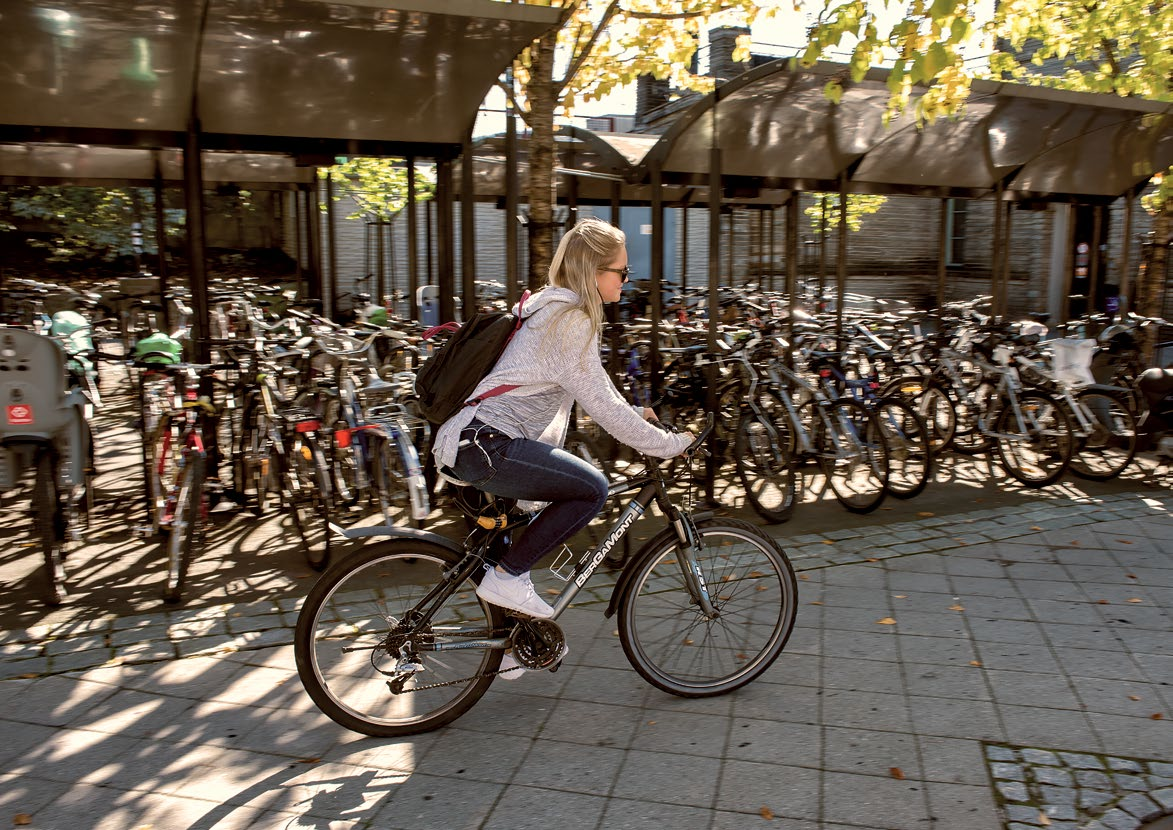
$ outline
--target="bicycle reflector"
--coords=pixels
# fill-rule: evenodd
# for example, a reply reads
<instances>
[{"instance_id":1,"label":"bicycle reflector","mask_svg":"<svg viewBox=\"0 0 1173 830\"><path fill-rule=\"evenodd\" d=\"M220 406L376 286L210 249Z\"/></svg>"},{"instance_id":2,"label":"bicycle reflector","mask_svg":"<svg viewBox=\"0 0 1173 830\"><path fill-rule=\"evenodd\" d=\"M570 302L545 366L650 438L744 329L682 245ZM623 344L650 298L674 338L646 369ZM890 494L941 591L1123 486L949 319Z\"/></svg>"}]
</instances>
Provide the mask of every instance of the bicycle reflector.
<instances>
[{"instance_id":1,"label":"bicycle reflector","mask_svg":"<svg viewBox=\"0 0 1173 830\"><path fill-rule=\"evenodd\" d=\"M351 430L347 429L342 429L334 431L334 438L336 446L343 449L350 447L352 442Z\"/></svg>"},{"instance_id":2,"label":"bicycle reflector","mask_svg":"<svg viewBox=\"0 0 1173 830\"><path fill-rule=\"evenodd\" d=\"M318 431L320 428L320 421L316 420L305 420L296 424L295 427L296 432L301 433L305 433Z\"/></svg>"}]
</instances>

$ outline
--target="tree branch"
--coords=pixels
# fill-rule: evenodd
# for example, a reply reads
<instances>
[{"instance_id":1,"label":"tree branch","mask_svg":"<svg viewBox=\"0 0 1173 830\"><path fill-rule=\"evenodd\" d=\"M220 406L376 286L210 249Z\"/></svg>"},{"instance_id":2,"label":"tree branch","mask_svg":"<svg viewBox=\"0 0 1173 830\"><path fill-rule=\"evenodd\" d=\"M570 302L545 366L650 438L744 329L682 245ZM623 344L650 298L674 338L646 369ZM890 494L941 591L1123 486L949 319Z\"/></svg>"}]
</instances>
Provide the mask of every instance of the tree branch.
<instances>
[{"instance_id":1,"label":"tree branch","mask_svg":"<svg viewBox=\"0 0 1173 830\"><path fill-rule=\"evenodd\" d=\"M739 7L728 5L724 5L711 11L701 12L689 12L685 11L677 12L652 12L626 11L624 16L635 19L675 20L688 19L705 15L717 14L723 12L737 9Z\"/></svg>"},{"instance_id":2,"label":"tree branch","mask_svg":"<svg viewBox=\"0 0 1173 830\"><path fill-rule=\"evenodd\" d=\"M573 56L563 77L555 81L555 88L562 91L571 79L576 75L592 52L602 33L606 28L610 21L619 11L619 0L611 0L603 14L590 39L578 54Z\"/></svg>"}]
</instances>

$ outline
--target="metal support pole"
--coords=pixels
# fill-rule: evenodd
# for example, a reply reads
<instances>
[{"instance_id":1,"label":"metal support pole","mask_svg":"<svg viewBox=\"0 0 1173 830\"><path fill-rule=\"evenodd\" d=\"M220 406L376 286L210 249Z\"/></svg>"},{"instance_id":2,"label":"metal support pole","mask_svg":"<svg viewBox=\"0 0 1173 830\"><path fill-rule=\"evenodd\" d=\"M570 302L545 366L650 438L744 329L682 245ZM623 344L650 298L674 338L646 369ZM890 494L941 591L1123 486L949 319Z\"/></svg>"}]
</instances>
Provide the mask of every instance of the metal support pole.
<instances>
[{"instance_id":1,"label":"metal support pole","mask_svg":"<svg viewBox=\"0 0 1173 830\"><path fill-rule=\"evenodd\" d=\"M433 202L436 214L436 236L434 244L436 250L437 270L436 281L439 291L439 317L441 321L455 320L455 285L452 174L452 161L447 158L437 159L436 170L437 183L436 198Z\"/></svg>"},{"instance_id":2,"label":"metal support pole","mask_svg":"<svg viewBox=\"0 0 1173 830\"><path fill-rule=\"evenodd\" d=\"M152 154L154 158L154 171L153 178L154 200L155 234L158 256L157 275L162 306L162 322L165 332L171 332L170 310L169 305L164 299L169 291L169 269L166 252L166 225L164 205L165 194L161 170L161 164L158 150L154 150Z\"/></svg>"},{"instance_id":3,"label":"metal support pole","mask_svg":"<svg viewBox=\"0 0 1173 830\"><path fill-rule=\"evenodd\" d=\"M769 237L768 241L769 249L769 291L774 292L776 289L776 263L776 207L772 205L769 209L770 222L769 220Z\"/></svg>"},{"instance_id":4,"label":"metal support pole","mask_svg":"<svg viewBox=\"0 0 1173 830\"><path fill-rule=\"evenodd\" d=\"M680 267L681 289L682 294L686 294L688 286L688 263L689 241L689 230L688 221L690 210L686 204L681 209L681 263Z\"/></svg>"},{"instance_id":5,"label":"metal support pole","mask_svg":"<svg viewBox=\"0 0 1173 830\"><path fill-rule=\"evenodd\" d=\"M650 360L651 364L651 396L653 401L659 398L661 377L660 336L663 311L662 295L664 254L664 217L662 177L661 167L657 162L651 166L651 223L652 227L650 288L651 346Z\"/></svg>"},{"instance_id":6,"label":"metal support pole","mask_svg":"<svg viewBox=\"0 0 1173 830\"><path fill-rule=\"evenodd\" d=\"M309 266L307 293L308 297L322 300L321 228L318 195L317 173L315 168L312 184L307 186L305 193L306 205L307 233L307 255Z\"/></svg>"},{"instance_id":7,"label":"metal support pole","mask_svg":"<svg viewBox=\"0 0 1173 830\"><path fill-rule=\"evenodd\" d=\"M846 288L847 264L847 235L848 231L847 216L848 208L847 204L846 173L841 173L839 179L839 208L837 266L836 283L837 287L836 310L836 327L837 349L841 351L846 347L846 339L843 324Z\"/></svg>"},{"instance_id":8,"label":"metal support pole","mask_svg":"<svg viewBox=\"0 0 1173 830\"><path fill-rule=\"evenodd\" d=\"M1100 253L1103 228L1103 205L1096 205L1093 209L1093 236L1091 248L1090 274L1088 292L1088 313L1094 313L1098 311L1097 303L1097 296L1099 292L1100 284L1101 258Z\"/></svg>"},{"instance_id":9,"label":"metal support pole","mask_svg":"<svg viewBox=\"0 0 1173 830\"><path fill-rule=\"evenodd\" d=\"M786 262L785 284L788 306L787 365L793 367L794 325L797 307L797 285L799 253L798 252L799 238L798 230L800 205L798 192L792 190L786 204L785 227Z\"/></svg>"},{"instance_id":10,"label":"metal support pole","mask_svg":"<svg viewBox=\"0 0 1173 830\"><path fill-rule=\"evenodd\" d=\"M375 233L376 281L371 302L376 305L381 304L386 291L385 262L386 258L385 243L382 218L377 218L374 223Z\"/></svg>"},{"instance_id":11,"label":"metal support pole","mask_svg":"<svg viewBox=\"0 0 1173 830\"><path fill-rule=\"evenodd\" d=\"M473 173L473 147L471 133L463 141L461 165L461 191L460 207L461 225L460 230L461 244L462 290L463 297L462 316L463 320L469 320L477 310L476 284L475 193L475 185Z\"/></svg>"},{"instance_id":12,"label":"metal support pole","mask_svg":"<svg viewBox=\"0 0 1173 830\"><path fill-rule=\"evenodd\" d=\"M332 174L328 169L325 177L326 193L326 208L327 240L329 248L329 278L324 295L325 307L324 311L326 318L335 319L338 297L338 281L337 240L334 211L334 200Z\"/></svg>"},{"instance_id":13,"label":"metal support pole","mask_svg":"<svg viewBox=\"0 0 1173 830\"><path fill-rule=\"evenodd\" d=\"M1001 277L1001 296L1002 300L1001 313L1004 317L1009 315L1010 260L1012 233L1012 215L1014 204L1008 201L1004 205L1004 226L1002 258L1000 271Z\"/></svg>"},{"instance_id":14,"label":"metal support pole","mask_svg":"<svg viewBox=\"0 0 1173 830\"><path fill-rule=\"evenodd\" d=\"M183 157L189 277L193 313L192 326L196 362L208 362L210 357L209 328L208 288L205 255L206 247L201 150L199 133L200 127L198 117L193 113L188 127ZM165 295L162 299L165 305L168 299Z\"/></svg>"},{"instance_id":15,"label":"metal support pole","mask_svg":"<svg viewBox=\"0 0 1173 830\"><path fill-rule=\"evenodd\" d=\"M1063 298L1060 323L1067 323L1070 319L1073 286L1075 242L1076 234L1077 204L1071 203L1068 208L1067 236L1065 250Z\"/></svg>"},{"instance_id":16,"label":"metal support pole","mask_svg":"<svg viewBox=\"0 0 1173 830\"><path fill-rule=\"evenodd\" d=\"M996 185L994 196L994 240L991 263L991 293L992 297L991 314L995 316L999 315L1000 307L999 297L1001 253L1003 245L1001 209L1002 201L1003 184L1000 180Z\"/></svg>"},{"instance_id":17,"label":"metal support pole","mask_svg":"<svg viewBox=\"0 0 1173 830\"><path fill-rule=\"evenodd\" d=\"M411 320L418 321L420 316L418 298L419 276L418 237L418 206L416 192L415 158L410 155L406 161L407 185L407 222L408 290L409 316Z\"/></svg>"},{"instance_id":18,"label":"metal support pole","mask_svg":"<svg viewBox=\"0 0 1173 830\"><path fill-rule=\"evenodd\" d=\"M507 97L506 110L505 159L505 217L504 226L506 259L505 278L506 307L512 308L519 298L519 251L517 227L517 218L519 207L518 157L516 115L511 101ZM508 71L507 76L508 82L512 85L512 72Z\"/></svg>"},{"instance_id":19,"label":"metal support pole","mask_svg":"<svg viewBox=\"0 0 1173 830\"><path fill-rule=\"evenodd\" d=\"M945 302L947 262L948 223L949 201L946 197L939 201L940 207L938 229L938 251L936 301L936 314L938 327L940 331L941 311Z\"/></svg>"}]
</instances>

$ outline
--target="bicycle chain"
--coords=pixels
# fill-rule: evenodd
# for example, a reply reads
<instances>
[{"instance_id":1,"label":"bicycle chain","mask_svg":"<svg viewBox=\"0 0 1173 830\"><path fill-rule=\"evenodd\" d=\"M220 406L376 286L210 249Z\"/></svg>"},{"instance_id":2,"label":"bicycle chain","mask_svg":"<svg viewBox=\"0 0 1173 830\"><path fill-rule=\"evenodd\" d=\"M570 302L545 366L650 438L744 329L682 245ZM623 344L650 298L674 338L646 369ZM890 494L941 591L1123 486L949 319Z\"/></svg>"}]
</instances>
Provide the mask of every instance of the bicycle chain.
<instances>
[{"instance_id":1,"label":"bicycle chain","mask_svg":"<svg viewBox=\"0 0 1173 830\"><path fill-rule=\"evenodd\" d=\"M400 688L397 692L394 687L398 679L387 681L387 684L391 689L394 694L400 694L424 691L462 684L468 681L475 680L486 677L494 676L514 669L508 669L506 670L499 670L457 679L414 687L415 688ZM403 679L405 681L411 677Z\"/></svg>"}]
</instances>

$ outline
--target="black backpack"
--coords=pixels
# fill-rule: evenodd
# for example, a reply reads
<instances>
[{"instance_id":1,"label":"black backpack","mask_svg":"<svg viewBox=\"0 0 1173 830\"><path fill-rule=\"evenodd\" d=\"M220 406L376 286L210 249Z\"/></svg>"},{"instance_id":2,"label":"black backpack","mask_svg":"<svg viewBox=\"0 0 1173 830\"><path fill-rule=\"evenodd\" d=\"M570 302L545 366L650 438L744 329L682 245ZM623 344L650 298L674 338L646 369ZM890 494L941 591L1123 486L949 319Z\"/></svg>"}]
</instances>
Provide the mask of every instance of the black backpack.
<instances>
[{"instance_id":1,"label":"black backpack","mask_svg":"<svg viewBox=\"0 0 1173 830\"><path fill-rule=\"evenodd\" d=\"M521 297L516 315L508 311L478 312L464 324L448 323L428 329L422 336L427 339L442 331L453 331L451 338L434 352L419 370L414 381L420 412L432 424L442 424L464 407L517 388L514 384L498 386L473 399L472 394L477 385L492 370L505 348L522 324L521 310L529 294L528 290Z\"/></svg>"}]
</instances>

